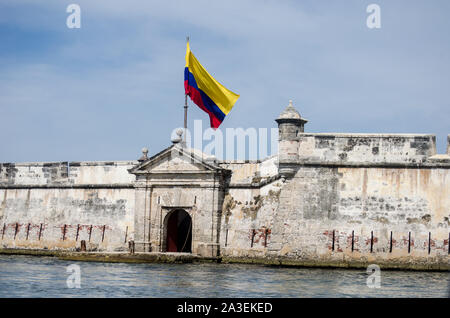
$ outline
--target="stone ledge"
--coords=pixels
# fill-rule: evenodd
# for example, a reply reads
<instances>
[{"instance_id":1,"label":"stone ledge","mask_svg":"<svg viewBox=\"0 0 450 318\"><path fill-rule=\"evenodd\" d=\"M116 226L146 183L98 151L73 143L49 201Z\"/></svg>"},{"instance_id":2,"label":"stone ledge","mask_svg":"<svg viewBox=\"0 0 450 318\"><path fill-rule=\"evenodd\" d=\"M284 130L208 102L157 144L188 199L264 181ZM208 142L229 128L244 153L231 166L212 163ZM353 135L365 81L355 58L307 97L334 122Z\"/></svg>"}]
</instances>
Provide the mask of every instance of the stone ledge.
<instances>
[{"instance_id":1,"label":"stone ledge","mask_svg":"<svg viewBox=\"0 0 450 318\"><path fill-rule=\"evenodd\" d=\"M381 163L373 162L355 162L321 161L312 161L300 160L295 164L300 167L302 166L325 167L332 167L355 168L407 168L414 169L431 168L429 169L437 168L450 169L450 163L432 162L410 163L380 162Z\"/></svg>"},{"instance_id":2,"label":"stone ledge","mask_svg":"<svg viewBox=\"0 0 450 318\"><path fill-rule=\"evenodd\" d=\"M0 166L31 167L49 167L68 166L72 167L87 166L131 166L136 165L140 162L136 161L58 161L56 162L17 162L19 163L13 162L6 162L0 163Z\"/></svg>"},{"instance_id":3,"label":"stone ledge","mask_svg":"<svg viewBox=\"0 0 450 318\"><path fill-rule=\"evenodd\" d=\"M0 183L0 189L130 189L134 188L134 184L60 184L56 183L50 184L38 184L34 185L32 184L25 185L27 184L14 184Z\"/></svg>"},{"instance_id":4,"label":"stone ledge","mask_svg":"<svg viewBox=\"0 0 450 318\"><path fill-rule=\"evenodd\" d=\"M409 138L418 137L425 138L423 137L429 138L433 138L436 136L433 134L426 134L404 133L342 133L328 132L320 133L304 132L299 134L298 138L305 137L313 137L317 136L322 137L330 137L343 138L354 137L359 138L363 137L372 138Z\"/></svg>"},{"instance_id":5,"label":"stone ledge","mask_svg":"<svg viewBox=\"0 0 450 318\"><path fill-rule=\"evenodd\" d=\"M0 249L0 254L7 255L22 255L39 256L56 257L63 260L97 262L126 263L183 263L206 262L220 262L220 258L214 257L202 257L198 255L187 253L159 253L155 252L145 253L137 253L133 254L121 252L81 252L57 250L25 249Z\"/></svg>"},{"instance_id":6,"label":"stone ledge","mask_svg":"<svg viewBox=\"0 0 450 318\"><path fill-rule=\"evenodd\" d=\"M285 257L275 257L277 256L260 258L254 257L244 257L222 256L222 263L232 263L255 264L272 266L293 267L326 268L338 268L361 269L366 269L369 265L374 264L378 265L383 270L403 270L426 271L450 271L450 263L446 262L438 263L434 263L423 261L402 260L398 261L377 259L376 261L354 260L332 260L310 259L297 259Z\"/></svg>"},{"instance_id":7,"label":"stone ledge","mask_svg":"<svg viewBox=\"0 0 450 318\"><path fill-rule=\"evenodd\" d=\"M230 256L208 257L202 257L198 255L187 253L138 253L132 254L120 252L79 252L55 250L15 249L0 249L0 254L7 255L24 255L56 257L62 260L98 262L125 263L200 263L207 262L211 263L238 264L251 264L271 266L290 267L325 268L336 268L365 269L371 264L376 264L383 270L402 270L425 271L450 271L450 263L446 262L434 263L429 260L415 260L414 263L411 259L393 260L386 260L378 259L370 261L366 260L334 260L312 259L298 259L283 257L236 257Z\"/></svg>"}]
</instances>

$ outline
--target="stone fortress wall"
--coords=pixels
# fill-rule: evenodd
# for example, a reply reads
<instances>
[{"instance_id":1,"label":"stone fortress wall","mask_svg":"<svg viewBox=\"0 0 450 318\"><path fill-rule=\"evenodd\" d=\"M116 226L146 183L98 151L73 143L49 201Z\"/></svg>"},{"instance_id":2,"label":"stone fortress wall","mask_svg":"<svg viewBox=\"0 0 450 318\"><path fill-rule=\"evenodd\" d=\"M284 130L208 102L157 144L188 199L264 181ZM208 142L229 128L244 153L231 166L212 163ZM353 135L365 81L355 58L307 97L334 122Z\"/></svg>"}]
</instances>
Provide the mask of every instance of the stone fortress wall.
<instances>
[{"instance_id":1,"label":"stone fortress wall","mask_svg":"<svg viewBox=\"0 0 450 318\"><path fill-rule=\"evenodd\" d=\"M280 144L291 157L283 157L280 152L280 161L273 165L285 172L272 182L259 187L249 181L245 189L242 183L236 188L232 182L224 204L222 219L221 254L239 258L266 258L301 264L346 266L368 263L383 264L390 267L412 267L449 269L450 207L450 154L436 155L435 136L419 135L299 134L295 140ZM263 161L256 170L264 174L268 164ZM253 180L259 173L249 176L245 180ZM274 179L274 175L265 177Z\"/></svg>"},{"instance_id":2,"label":"stone fortress wall","mask_svg":"<svg viewBox=\"0 0 450 318\"><path fill-rule=\"evenodd\" d=\"M397 268L449 269L450 209L450 135L446 154L436 154L436 136L419 134L360 134L304 133L305 121L290 103L277 120L279 127L279 154L259 161L207 161L208 171L194 171L199 164L183 164L183 155L175 160L167 150L162 161L158 159L159 153L150 159L125 162L93 162L0 164L0 245L5 248L77 249L82 239L88 243L88 250L109 251L127 251L129 238L146 243L142 251L164 251L164 220L174 208L186 207L193 221L192 252L207 256L219 256L247 261L253 259L277 261L287 264L330 266L348 266L375 263Z\"/></svg>"},{"instance_id":3,"label":"stone fortress wall","mask_svg":"<svg viewBox=\"0 0 450 318\"><path fill-rule=\"evenodd\" d=\"M129 162L65 162L41 163L0 164L0 220L1 246L11 248L73 249L80 246L80 241L85 240L89 250L125 250L127 237L134 232L134 177L126 170L137 164L137 160Z\"/></svg>"},{"instance_id":4,"label":"stone fortress wall","mask_svg":"<svg viewBox=\"0 0 450 318\"><path fill-rule=\"evenodd\" d=\"M222 217L221 254L239 258L265 258L294 263L329 266L350 266L374 262L388 267L450 269L449 245L450 233L450 134L448 140L447 154L436 154L436 140L434 135L412 134L362 134L304 133L304 125L307 121L290 104L278 119L280 139L278 161L273 163L277 170L268 169L267 161L261 162L253 177L247 175L247 180L256 179L270 170L272 176L265 176L269 181L258 187L250 181L247 186L234 187L232 182L225 200Z\"/></svg>"}]
</instances>

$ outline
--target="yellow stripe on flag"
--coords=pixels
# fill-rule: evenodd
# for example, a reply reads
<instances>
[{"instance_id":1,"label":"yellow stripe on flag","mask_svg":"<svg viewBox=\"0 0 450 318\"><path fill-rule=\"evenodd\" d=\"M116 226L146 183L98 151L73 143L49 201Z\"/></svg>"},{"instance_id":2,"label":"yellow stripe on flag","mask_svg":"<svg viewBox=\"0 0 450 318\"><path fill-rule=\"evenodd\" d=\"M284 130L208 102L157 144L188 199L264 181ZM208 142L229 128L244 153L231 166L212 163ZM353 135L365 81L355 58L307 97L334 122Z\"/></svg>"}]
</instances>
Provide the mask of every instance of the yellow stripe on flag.
<instances>
[{"instance_id":1,"label":"yellow stripe on flag","mask_svg":"<svg viewBox=\"0 0 450 318\"><path fill-rule=\"evenodd\" d=\"M202 90L220 109L226 116L230 111L239 97L239 95L231 91L226 88L211 76L206 70L198 61L190 50L189 42L187 42L186 61L186 67L188 67L189 71L194 75L198 88Z\"/></svg>"}]
</instances>

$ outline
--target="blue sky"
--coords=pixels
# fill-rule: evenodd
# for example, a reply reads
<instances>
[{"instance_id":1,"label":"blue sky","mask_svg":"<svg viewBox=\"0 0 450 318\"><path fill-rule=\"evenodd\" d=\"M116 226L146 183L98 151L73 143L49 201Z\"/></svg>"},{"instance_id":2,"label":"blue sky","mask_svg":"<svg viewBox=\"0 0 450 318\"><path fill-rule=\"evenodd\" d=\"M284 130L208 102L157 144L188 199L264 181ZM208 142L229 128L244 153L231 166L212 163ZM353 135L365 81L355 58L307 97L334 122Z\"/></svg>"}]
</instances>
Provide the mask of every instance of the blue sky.
<instances>
[{"instance_id":1,"label":"blue sky","mask_svg":"<svg viewBox=\"0 0 450 318\"><path fill-rule=\"evenodd\" d=\"M221 127L266 128L276 127L274 120L292 99L299 112L310 121L304 129L309 132L426 133L436 134L438 152L445 152L447 135L450 131L450 36L450 1L312 1L207 1L69 0L1 0L0 9L0 162L118 160L138 159L141 147L148 146L151 155L170 145L170 134L174 128L182 125L184 96L183 75L186 34L191 37L191 49L199 60L221 83L241 96ZM381 29L369 29L366 25L366 7L373 2L381 7ZM66 8L71 2L81 6L81 29L68 29ZM191 103L189 110L189 127L195 119L202 119L204 128L209 124L208 116Z\"/></svg>"}]
</instances>

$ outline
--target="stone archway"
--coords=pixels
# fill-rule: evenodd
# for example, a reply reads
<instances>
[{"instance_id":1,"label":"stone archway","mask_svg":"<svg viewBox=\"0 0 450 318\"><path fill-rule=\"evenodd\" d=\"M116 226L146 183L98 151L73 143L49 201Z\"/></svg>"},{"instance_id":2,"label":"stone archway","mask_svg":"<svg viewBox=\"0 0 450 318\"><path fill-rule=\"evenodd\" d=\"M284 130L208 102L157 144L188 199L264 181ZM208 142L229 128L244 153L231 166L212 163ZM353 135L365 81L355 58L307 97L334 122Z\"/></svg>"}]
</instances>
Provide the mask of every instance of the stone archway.
<instances>
[{"instance_id":1,"label":"stone archway","mask_svg":"<svg viewBox=\"0 0 450 318\"><path fill-rule=\"evenodd\" d=\"M181 252L192 253L192 218L186 211L181 209L178 209L171 212L167 215L165 224L166 228L166 252Z\"/></svg>"}]
</instances>

